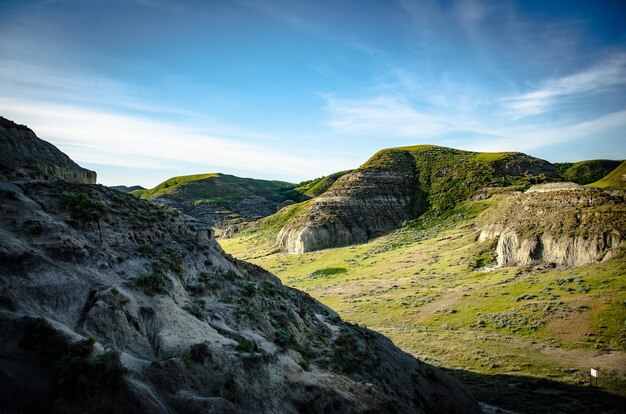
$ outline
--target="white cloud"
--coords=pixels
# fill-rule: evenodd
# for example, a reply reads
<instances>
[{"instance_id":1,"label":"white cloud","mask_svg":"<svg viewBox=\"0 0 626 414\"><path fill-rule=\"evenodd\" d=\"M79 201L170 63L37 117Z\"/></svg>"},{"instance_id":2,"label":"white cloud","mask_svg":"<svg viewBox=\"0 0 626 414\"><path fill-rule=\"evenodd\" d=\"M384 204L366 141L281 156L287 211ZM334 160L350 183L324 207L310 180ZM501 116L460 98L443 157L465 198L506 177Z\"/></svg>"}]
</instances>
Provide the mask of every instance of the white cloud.
<instances>
[{"instance_id":1,"label":"white cloud","mask_svg":"<svg viewBox=\"0 0 626 414\"><path fill-rule=\"evenodd\" d=\"M76 161L122 167L170 169L181 163L191 163L205 166L209 171L238 170L258 171L284 177L299 177L305 172L313 175L341 169L344 164L331 157L324 159L311 159L305 154L284 153L279 150L206 133L196 126L185 126L149 119L72 106L47 103L9 100L3 96L0 100L0 111L5 117L12 118L19 123L24 122L42 138L58 146Z\"/></svg>"},{"instance_id":2,"label":"white cloud","mask_svg":"<svg viewBox=\"0 0 626 414\"><path fill-rule=\"evenodd\" d=\"M560 78L546 80L540 83L538 87L531 91L518 95L503 98L505 111L514 119L520 119L545 113L555 107L564 99L575 98L585 94L599 93L626 86L626 54L618 54L586 70Z\"/></svg>"},{"instance_id":3,"label":"white cloud","mask_svg":"<svg viewBox=\"0 0 626 414\"><path fill-rule=\"evenodd\" d=\"M446 120L438 116L415 110L410 104L394 97L388 96L381 96L364 100L337 99L332 96L326 96L326 104L325 109L331 117L328 123L332 128L341 133L348 134L383 134L387 136L416 137L432 137L448 130L452 127Z\"/></svg>"}]
</instances>

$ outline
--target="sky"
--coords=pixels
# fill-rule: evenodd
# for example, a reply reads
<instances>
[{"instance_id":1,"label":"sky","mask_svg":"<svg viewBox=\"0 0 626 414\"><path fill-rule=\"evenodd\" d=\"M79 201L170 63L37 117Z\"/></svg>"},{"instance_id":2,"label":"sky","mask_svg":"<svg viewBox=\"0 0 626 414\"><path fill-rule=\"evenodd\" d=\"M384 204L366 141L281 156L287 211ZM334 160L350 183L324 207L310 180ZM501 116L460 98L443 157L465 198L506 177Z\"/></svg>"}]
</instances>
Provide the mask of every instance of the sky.
<instances>
[{"instance_id":1,"label":"sky","mask_svg":"<svg viewBox=\"0 0 626 414\"><path fill-rule=\"evenodd\" d=\"M434 144L475 151L519 151L554 162L594 159L626 159L626 1L524 0L302 0L0 0L0 115L33 129L39 137L51 142L84 167L97 171L100 184L153 186L172 176L212 172L296 182L359 166L379 149L418 144Z\"/></svg>"}]
</instances>

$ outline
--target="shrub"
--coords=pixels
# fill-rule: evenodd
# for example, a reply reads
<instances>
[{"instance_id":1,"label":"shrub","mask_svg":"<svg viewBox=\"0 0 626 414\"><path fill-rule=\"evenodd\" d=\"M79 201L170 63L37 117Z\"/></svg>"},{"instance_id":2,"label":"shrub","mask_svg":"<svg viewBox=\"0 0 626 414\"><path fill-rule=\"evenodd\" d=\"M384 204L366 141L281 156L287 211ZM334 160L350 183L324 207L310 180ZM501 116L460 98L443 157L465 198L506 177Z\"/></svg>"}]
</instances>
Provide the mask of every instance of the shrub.
<instances>
[{"instance_id":1,"label":"shrub","mask_svg":"<svg viewBox=\"0 0 626 414\"><path fill-rule=\"evenodd\" d=\"M258 350L258 346L255 342L244 337L239 337L235 340L237 340L238 344L236 349L241 352L250 353L254 352Z\"/></svg>"},{"instance_id":2,"label":"shrub","mask_svg":"<svg viewBox=\"0 0 626 414\"><path fill-rule=\"evenodd\" d=\"M81 192L64 192L61 196L61 208L69 212L70 212L72 219L84 222L91 222L99 220L104 213L106 209L105 205L102 203L91 199L87 193Z\"/></svg>"},{"instance_id":3,"label":"shrub","mask_svg":"<svg viewBox=\"0 0 626 414\"><path fill-rule=\"evenodd\" d=\"M237 276L237 275L234 271L230 270L223 276L228 280L232 281L236 280Z\"/></svg>"},{"instance_id":4,"label":"shrub","mask_svg":"<svg viewBox=\"0 0 626 414\"><path fill-rule=\"evenodd\" d=\"M209 272L202 272L200 275L200 280L205 284L209 283L212 279L213 277L211 273Z\"/></svg>"},{"instance_id":5,"label":"shrub","mask_svg":"<svg viewBox=\"0 0 626 414\"><path fill-rule=\"evenodd\" d=\"M158 273L154 274L148 274L142 275L135 280L136 284L144 287L151 291L158 293L166 293L166 281L163 275Z\"/></svg>"},{"instance_id":6,"label":"shrub","mask_svg":"<svg viewBox=\"0 0 626 414\"><path fill-rule=\"evenodd\" d=\"M286 329L275 330L275 343L281 346L286 347L295 345L295 337L294 333L290 330Z\"/></svg>"},{"instance_id":7,"label":"shrub","mask_svg":"<svg viewBox=\"0 0 626 414\"><path fill-rule=\"evenodd\" d=\"M207 314L206 310L202 301L193 301L191 304L185 307L186 310L198 319L203 320L207 319Z\"/></svg>"}]
</instances>

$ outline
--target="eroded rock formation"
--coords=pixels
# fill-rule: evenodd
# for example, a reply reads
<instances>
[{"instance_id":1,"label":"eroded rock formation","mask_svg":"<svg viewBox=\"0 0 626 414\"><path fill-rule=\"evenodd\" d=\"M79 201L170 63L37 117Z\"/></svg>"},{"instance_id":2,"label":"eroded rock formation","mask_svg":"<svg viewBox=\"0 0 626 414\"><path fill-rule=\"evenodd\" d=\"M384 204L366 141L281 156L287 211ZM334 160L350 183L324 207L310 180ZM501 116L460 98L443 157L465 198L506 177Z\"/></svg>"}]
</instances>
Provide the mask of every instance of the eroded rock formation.
<instances>
[{"instance_id":1,"label":"eroded rock formation","mask_svg":"<svg viewBox=\"0 0 626 414\"><path fill-rule=\"evenodd\" d=\"M617 196L601 190L572 183L554 183L533 186L522 195L513 196L496 209L487 212L480 220L481 230L478 241L497 239L497 261L500 266L543 264L567 267L584 265L612 257L614 249L621 245L626 227L626 206L623 196Z\"/></svg>"},{"instance_id":2,"label":"eroded rock formation","mask_svg":"<svg viewBox=\"0 0 626 414\"><path fill-rule=\"evenodd\" d=\"M53 145L38 138L32 130L25 126L17 124L0 116L0 118L0 166L0 178L10 179L29 178L27 179L55 178L70 182L92 184L96 184L96 172L82 168Z\"/></svg>"}]
</instances>

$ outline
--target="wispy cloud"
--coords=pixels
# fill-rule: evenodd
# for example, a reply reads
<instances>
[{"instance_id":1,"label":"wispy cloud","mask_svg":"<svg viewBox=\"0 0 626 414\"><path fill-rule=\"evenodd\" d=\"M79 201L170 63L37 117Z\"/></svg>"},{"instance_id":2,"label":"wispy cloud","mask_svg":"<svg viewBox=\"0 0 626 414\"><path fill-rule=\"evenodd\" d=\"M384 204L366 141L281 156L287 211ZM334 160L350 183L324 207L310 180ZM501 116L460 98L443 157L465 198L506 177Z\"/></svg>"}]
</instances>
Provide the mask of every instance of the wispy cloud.
<instances>
[{"instance_id":1,"label":"wispy cloud","mask_svg":"<svg viewBox=\"0 0 626 414\"><path fill-rule=\"evenodd\" d=\"M513 119L520 119L545 113L557 107L563 100L580 98L587 94L593 94L605 92L626 86L626 54L618 54L586 70L560 78L545 80L532 90L518 95L502 98L505 110Z\"/></svg>"},{"instance_id":2,"label":"wispy cloud","mask_svg":"<svg viewBox=\"0 0 626 414\"><path fill-rule=\"evenodd\" d=\"M414 137L431 137L442 133L450 129L451 125L444 119L439 116L417 111L409 103L392 96L380 96L369 99L359 100L340 99L327 95L325 109L331 117L328 123L333 129L344 134L381 134L389 136Z\"/></svg>"},{"instance_id":3,"label":"wispy cloud","mask_svg":"<svg viewBox=\"0 0 626 414\"><path fill-rule=\"evenodd\" d=\"M329 173L344 168L345 161L333 156L313 157L304 150L287 152L280 149L283 138L221 122L206 115L163 105L142 96L141 92L116 80L74 72L70 76L62 71L48 70L20 63L0 60L0 114L30 127L42 138L58 146L79 163L142 169L166 170L156 180L168 178L167 170L180 169L186 164L209 171L232 172L245 172L270 178L280 178L290 180Z\"/></svg>"}]
</instances>

